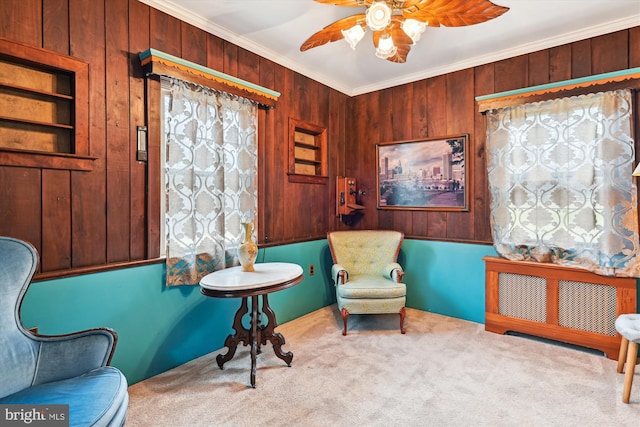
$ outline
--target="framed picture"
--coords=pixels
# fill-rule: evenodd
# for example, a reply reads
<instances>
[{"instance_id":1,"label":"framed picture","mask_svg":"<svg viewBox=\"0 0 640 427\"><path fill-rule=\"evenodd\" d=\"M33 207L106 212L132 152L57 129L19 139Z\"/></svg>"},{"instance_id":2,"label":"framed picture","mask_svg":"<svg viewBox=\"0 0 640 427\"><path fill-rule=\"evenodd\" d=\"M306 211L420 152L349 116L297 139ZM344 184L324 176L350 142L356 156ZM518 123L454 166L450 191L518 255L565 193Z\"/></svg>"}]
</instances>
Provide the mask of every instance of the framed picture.
<instances>
[{"instance_id":1,"label":"framed picture","mask_svg":"<svg viewBox=\"0 0 640 427\"><path fill-rule=\"evenodd\" d=\"M466 172L466 157L469 135L462 135L376 144L378 172L377 177L377 208L382 209L427 210L468 211L468 178Z\"/></svg>"}]
</instances>

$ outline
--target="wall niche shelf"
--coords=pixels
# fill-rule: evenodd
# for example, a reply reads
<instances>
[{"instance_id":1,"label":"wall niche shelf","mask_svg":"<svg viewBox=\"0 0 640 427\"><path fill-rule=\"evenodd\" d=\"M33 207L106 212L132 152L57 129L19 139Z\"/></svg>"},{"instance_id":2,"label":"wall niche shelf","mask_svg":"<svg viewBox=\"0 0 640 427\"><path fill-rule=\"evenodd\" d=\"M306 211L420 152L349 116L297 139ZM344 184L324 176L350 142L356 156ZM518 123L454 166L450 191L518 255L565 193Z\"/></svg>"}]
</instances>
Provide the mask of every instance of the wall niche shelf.
<instances>
[{"instance_id":1,"label":"wall niche shelf","mask_svg":"<svg viewBox=\"0 0 640 427\"><path fill-rule=\"evenodd\" d=\"M88 64L73 58L43 49L17 43L0 38L0 165L91 171L94 157L89 156L89 144Z\"/></svg>"},{"instance_id":2,"label":"wall niche shelf","mask_svg":"<svg viewBox=\"0 0 640 427\"><path fill-rule=\"evenodd\" d=\"M288 174L290 182L325 184L328 180L327 169L326 130L325 128L296 119L289 118L289 157L290 161Z\"/></svg>"}]
</instances>

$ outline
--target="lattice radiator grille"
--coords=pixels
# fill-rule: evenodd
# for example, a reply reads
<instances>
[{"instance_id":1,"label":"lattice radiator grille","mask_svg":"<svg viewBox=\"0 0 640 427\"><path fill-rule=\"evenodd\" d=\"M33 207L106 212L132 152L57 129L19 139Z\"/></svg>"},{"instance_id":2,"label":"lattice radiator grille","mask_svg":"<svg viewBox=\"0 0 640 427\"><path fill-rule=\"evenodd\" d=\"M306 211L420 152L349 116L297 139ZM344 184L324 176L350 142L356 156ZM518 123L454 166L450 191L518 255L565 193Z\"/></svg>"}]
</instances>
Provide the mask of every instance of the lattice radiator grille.
<instances>
[{"instance_id":1,"label":"lattice radiator grille","mask_svg":"<svg viewBox=\"0 0 640 427\"><path fill-rule=\"evenodd\" d=\"M498 281L499 291L499 313L503 315L539 322L546 322L546 280L540 277L507 273L500 273Z\"/></svg>"},{"instance_id":2,"label":"lattice radiator grille","mask_svg":"<svg viewBox=\"0 0 640 427\"><path fill-rule=\"evenodd\" d=\"M575 329L612 336L616 335L615 325L616 315L616 287L573 281L559 280L559 325Z\"/></svg>"},{"instance_id":3,"label":"lattice radiator grille","mask_svg":"<svg viewBox=\"0 0 640 427\"><path fill-rule=\"evenodd\" d=\"M620 347L620 337L615 330L615 320L620 314L637 312L637 278L600 276L586 270L550 264L508 260L500 257L483 257L486 264L486 291L485 330L497 333L518 332L560 341L602 351L611 359L617 359Z\"/></svg>"}]
</instances>

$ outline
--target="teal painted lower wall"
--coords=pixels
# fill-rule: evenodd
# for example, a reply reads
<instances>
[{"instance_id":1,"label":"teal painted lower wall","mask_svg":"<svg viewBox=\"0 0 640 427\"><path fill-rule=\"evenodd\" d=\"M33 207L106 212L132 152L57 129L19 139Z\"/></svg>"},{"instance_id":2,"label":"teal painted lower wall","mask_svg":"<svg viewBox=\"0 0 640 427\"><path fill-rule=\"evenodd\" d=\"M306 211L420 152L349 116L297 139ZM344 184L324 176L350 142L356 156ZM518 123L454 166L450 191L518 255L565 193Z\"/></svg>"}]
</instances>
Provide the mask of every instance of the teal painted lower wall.
<instances>
[{"instance_id":1,"label":"teal painted lower wall","mask_svg":"<svg viewBox=\"0 0 640 427\"><path fill-rule=\"evenodd\" d=\"M62 334L95 327L107 326L118 332L118 342L112 364L122 370L131 385L215 350L222 348L227 335L233 332L231 327L233 316L240 303L240 299L219 299L202 296L198 286L165 287L165 271L163 263L139 267L33 283L24 300L21 312L23 323L28 327L37 326L41 334ZM324 273L328 251L326 240L260 249L257 262L273 262L284 261L298 263L305 268L305 280L294 287L270 295L269 301L281 324L336 302L333 287L329 285L329 273ZM315 276L309 276L308 267L312 263L315 268Z\"/></svg>"},{"instance_id":2,"label":"teal painted lower wall","mask_svg":"<svg viewBox=\"0 0 640 427\"><path fill-rule=\"evenodd\" d=\"M405 240L399 259L400 263L404 268L407 287L407 307L477 322L484 323L485 305L485 270L482 258L486 256L497 256L493 246L417 240Z\"/></svg>"},{"instance_id":3,"label":"teal painted lower wall","mask_svg":"<svg viewBox=\"0 0 640 427\"><path fill-rule=\"evenodd\" d=\"M22 319L27 328L37 326L42 334L62 334L89 328L107 326L117 331L119 338L112 364L122 370L131 385L223 347L226 336L232 332L231 325L234 314L240 303L239 299L219 299L202 296L197 286L165 287L164 264L152 265L33 283L22 306ZM496 254L492 246L416 240L405 240L399 258L406 272L407 306L416 309L484 323L484 264L482 257ZM334 288L330 278L331 258L326 239L267 248L259 250L258 262L292 262L303 266L305 278L299 285L269 295L269 301L281 324L335 303ZM314 265L315 275L309 275L309 265ZM340 333L341 325L336 324L336 333Z\"/></svg>"},{"instance_id":4,"label":"teal painted lower wall","mask_svg":"<svg viewBox=\"0 0 640 427\"><path fill-rule=\"evenodd\" d=\"M164 288L164 264L146 266L34 283L27 294L22 309L23 321L27 327L38 326L41 334L61 334L94 327L106 326L118 331L118 341L112 364L122 370L131 384L157 374L220 347L224 334L228 333L226 326L237 308L234 300L209 299L201 295L198 287L186 287Z\"/></svg>"}]
</instances>

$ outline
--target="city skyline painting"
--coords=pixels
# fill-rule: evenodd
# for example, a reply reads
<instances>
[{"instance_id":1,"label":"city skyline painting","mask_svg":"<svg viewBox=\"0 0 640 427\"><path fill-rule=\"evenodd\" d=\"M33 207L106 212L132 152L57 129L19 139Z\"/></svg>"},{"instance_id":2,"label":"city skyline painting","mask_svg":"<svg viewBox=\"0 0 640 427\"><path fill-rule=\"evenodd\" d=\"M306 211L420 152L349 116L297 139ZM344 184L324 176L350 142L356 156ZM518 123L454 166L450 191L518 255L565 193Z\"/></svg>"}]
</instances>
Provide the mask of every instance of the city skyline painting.
<instances>
[{"instance_id":1,"label":"city skyline painting","mask_svg":"<svg viewBox=\"0 0 640 427\"><path fill-rule=\"evenodd\" d=\"M377 144L377 208L382 209L406 209L449 210L468 211L467 178L465 160L468 143L468 134L416 140L383 143Z\"/></svg>"}]
</instances>

